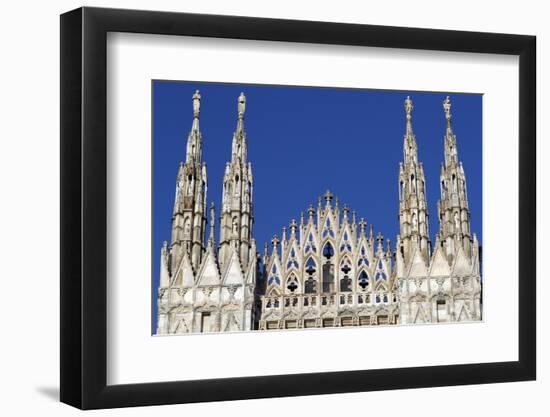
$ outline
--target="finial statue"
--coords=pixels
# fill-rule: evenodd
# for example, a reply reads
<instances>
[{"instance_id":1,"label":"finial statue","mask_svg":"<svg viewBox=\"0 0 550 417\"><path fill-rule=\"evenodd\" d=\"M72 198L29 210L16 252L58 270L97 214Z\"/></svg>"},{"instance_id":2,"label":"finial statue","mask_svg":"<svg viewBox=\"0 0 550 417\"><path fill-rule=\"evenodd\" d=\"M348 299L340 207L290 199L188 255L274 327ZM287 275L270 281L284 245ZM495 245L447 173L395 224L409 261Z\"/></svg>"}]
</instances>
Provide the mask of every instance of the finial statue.
<instances>
[{"instance_id":1,"label":"finial statue","mask_svg":"<svg viewBox=\"0 0 550 417\"><path fill-rule=\"evenodd\" d=\"M365 232L367 223L366 222L364 218L361 218L359 222L359 223L361 234L364 234Z\"/></svg>"},{"instance_id":2,"label":"finial statue","mask_svg":"<svg viewBox=\"0 0 550 417\"><path fill-rule=\"evenodd\" d=\"M245 111L246 107L246 98L243 92L241 92L238 98L238 114L239 118L243 118L244 116Z\"/></svg>"},{"instance_id":3,"label":"finial statue","mask_svg":"<svg viewBox=\"0 0 550 417\"><path fill-rule=\"evenodd\" d=\"M199 90L196 90L193 96L193 107L194 117L197 118L199 117L200 111L200 104L201 96Z\"/></svg>"},{"instance_id":4,"label":"finial statue","mask_svg":"<svg viewBox=\"0 0 550 417\"><path fill-rule=\"evenodd\" d=\"M379 252L383 252L383 243L384 239L383 235L379 232L378 232L376 237L377 243L377 251Z\"/></svg>"},{"instance_id":5,"label":"finial statue","mask_svg":"<svg viewBox=\"0 0 550 417\"><path fill-rule=\"evenodd\" d=\"M279 239L277 235L274 235L271 240L272 245L275 249L276 248L279 242Z\"/></svg>"},{"instance_id":6,"label":"finial statue","mask_svg":"<svg viewBox=\"0 0 550 417\"><path fill-rule=\"evenodd\" d=\"M446 119L450 119L451 117L451 112L450 114L451 106L450 98L448 95L443 102L443 106L445 113Z\"/></svg>"},{"instance_id":7,"label":"finial statue","mask_svg":"<svg viewBox=\"0 0 550 417\"><path fill-rule=\"evenodd\" d=\"M324 198L327 203L330 203L333 198L333 194L329 191L331 190L327 190L325 194L324 193Z\"/></svg>"},{"instance_id":8,"label":"finial statue","mask_svg":"<svg viewBox=\"0 0 550 417\"><path fill-rule=\"evenodd\" d=\"M410 118L413 108L413 103L409 96L407 96L405 100L405 109L407 116L407 118Z\"/></svg>"},{"instance_id":9,"label":"finial statue","mask_svg":"<svg viewBox=\"0 0 550 417\"><path fill-rule=\"evenodd\" d=\"M297 223L295 219L292 219L290 224L290 228L291 234L294 234L296 231L297 227Z\"/></svg>"},{"instance_id":10,"label":"finial statue","mask_svg":"<svg viewBox=\"0 0 550 417\"><path fill-rule=\"evenodd\" d=\"M215 216L215 206L214 202L211 202L210 209L210 213L211 223L214 224Z\"/></svg>"},{"instance_id":11,"label":"finial statue","mask_svg":"<svg viewBox=\"0 0 550 417\"><path fill-rule=\"evenodd\" d=\"M211 248L214 244L214 240L215 220L215 207L214 202L211 202L210 209L210 233L208 241L208 245L209 244Z\"/></svg>"}]
</instances>

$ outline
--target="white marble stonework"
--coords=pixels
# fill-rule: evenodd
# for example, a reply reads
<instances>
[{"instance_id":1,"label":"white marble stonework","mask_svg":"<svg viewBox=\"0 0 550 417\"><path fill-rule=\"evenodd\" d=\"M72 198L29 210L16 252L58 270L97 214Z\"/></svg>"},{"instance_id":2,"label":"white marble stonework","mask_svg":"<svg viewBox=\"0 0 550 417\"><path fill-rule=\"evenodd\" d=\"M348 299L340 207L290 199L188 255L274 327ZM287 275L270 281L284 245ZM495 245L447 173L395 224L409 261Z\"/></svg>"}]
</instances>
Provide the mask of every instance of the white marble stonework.
<instances>
[{"instance_id":1,"label":"white marble stonework","mask_svg":"<svg viewBox=\"0 0 550 417\"><path fill-rule=\"evenodd\" d=\"M220 218L219 245L214 244L215 211L213 204L207 213L206 195L207 183L206 165L202 160L202 137L199 126L201 96L197 90L193 97L193 121L187 144L186 160L180 164L176 184L171 243L165 242L161 250L160 286L158 290L158 334L171 334L393 324L430 323L481 320L481 291L479 247L475 234L471 234L465 172L458 156L457 141L452 128L451 104L448 97L443 104L446 126L440 181L441 198L438 204L439 229L434 245L430 242L424 172L418 157L416 140L412 125L413 102L408 96L405 101L406 122L402 161L399 172L399 213L400 231L394 246L379 233L374 237L373 227L360 218L328 191L302 215L299 222L292 220L288 229L284 227L280 238L273 236L271 252L266 245L261 261L253 237L253 184L252 165L247 159L247 140L244 124L246 99L243 93L238 97L237 125L233 137L232 153L225 170ZM209 240L204 240L209 214Z\"/></svg>"}]
</instances>

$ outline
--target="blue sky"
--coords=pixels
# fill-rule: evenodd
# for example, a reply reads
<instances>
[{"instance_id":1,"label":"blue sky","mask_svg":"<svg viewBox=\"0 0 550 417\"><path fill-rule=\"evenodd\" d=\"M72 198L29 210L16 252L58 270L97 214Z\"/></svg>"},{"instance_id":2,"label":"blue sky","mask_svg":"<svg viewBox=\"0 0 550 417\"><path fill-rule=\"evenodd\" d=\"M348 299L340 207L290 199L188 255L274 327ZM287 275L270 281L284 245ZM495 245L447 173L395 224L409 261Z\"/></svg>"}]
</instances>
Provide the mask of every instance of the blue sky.
<instances>
[{"instance_id":1,"label":"blue sky","mask_svg":"<svg viewBox=\"0 0 550 417\"><path fill-rule=\"evenodd\" d=\"M419 159L424 165L430 217L430 234L433 241L438 228L437 207L440 164L443 160L443 140L445 124L442 102L446 95L451 96L454 131L457 137L459 158L464 163L473 229L482 245L482 95L430 92L374 90L166 81L153 81L153 88L153 313L153 331L156 325L156 302L160 249L164 240L170 242L172 213L177 169L180 161L185 159L186 140L192 121L192 94L199 88L202 97L200 126L203 136L203 160L207 163L208 185L208 202L220 207L223 175L226 162L230 159L232 136L237 122L237 98L242 90L247 98L245 121L248 143L248 156L252 164L254 179L254 233L259 250L293 218L298 220L301 213L329 188L338 197L342 206L345 202L371 225L394 243L398 230L398 177L399 163L403 158L402 146L405 127L404 99L409 94L414 102L413 127L418 145Z\"/></svg>"}]
</instances>

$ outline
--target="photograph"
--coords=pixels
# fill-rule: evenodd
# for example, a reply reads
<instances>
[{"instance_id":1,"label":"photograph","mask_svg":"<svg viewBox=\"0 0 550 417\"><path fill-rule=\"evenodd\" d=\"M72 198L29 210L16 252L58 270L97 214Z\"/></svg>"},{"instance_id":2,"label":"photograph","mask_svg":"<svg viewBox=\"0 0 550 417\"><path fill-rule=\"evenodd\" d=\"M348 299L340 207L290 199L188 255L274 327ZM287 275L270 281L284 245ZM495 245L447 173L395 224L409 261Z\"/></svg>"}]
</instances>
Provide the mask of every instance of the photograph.
<instances>
[{"instance_id":1,"label":"photograph","mask_svg":"<svg viewBox=\"0 0 550 417\"><path fill-rule=\"evenodd\" d=\"M482 207L483 93L440 91L409 91L278 85L242 84L153 79L152 84L152 257L151 334L160 336L205 333L326 328L383 326L483 322Z\"/></svg>"}]
</instances>

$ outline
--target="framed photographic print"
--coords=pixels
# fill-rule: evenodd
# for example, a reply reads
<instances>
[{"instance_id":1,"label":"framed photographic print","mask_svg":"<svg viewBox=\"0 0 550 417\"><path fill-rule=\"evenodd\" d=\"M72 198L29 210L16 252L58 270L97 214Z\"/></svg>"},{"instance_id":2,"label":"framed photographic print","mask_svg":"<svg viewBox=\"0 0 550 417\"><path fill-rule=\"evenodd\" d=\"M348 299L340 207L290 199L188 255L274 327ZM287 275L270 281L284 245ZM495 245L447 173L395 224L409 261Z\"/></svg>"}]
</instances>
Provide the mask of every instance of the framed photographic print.
<instances>
[{"instance_id":1,"label":"framed photographic print","mask_svg":"<svg viewBox=\"0 0 550 417\"><path fill-rule=\"evenodd\" d=\"M61 239L61 401L85 409L501 382L536 379L535 287L535 38L529 36L128 10L83 8L61 15Z\"/></svg>"}]
</instances>

